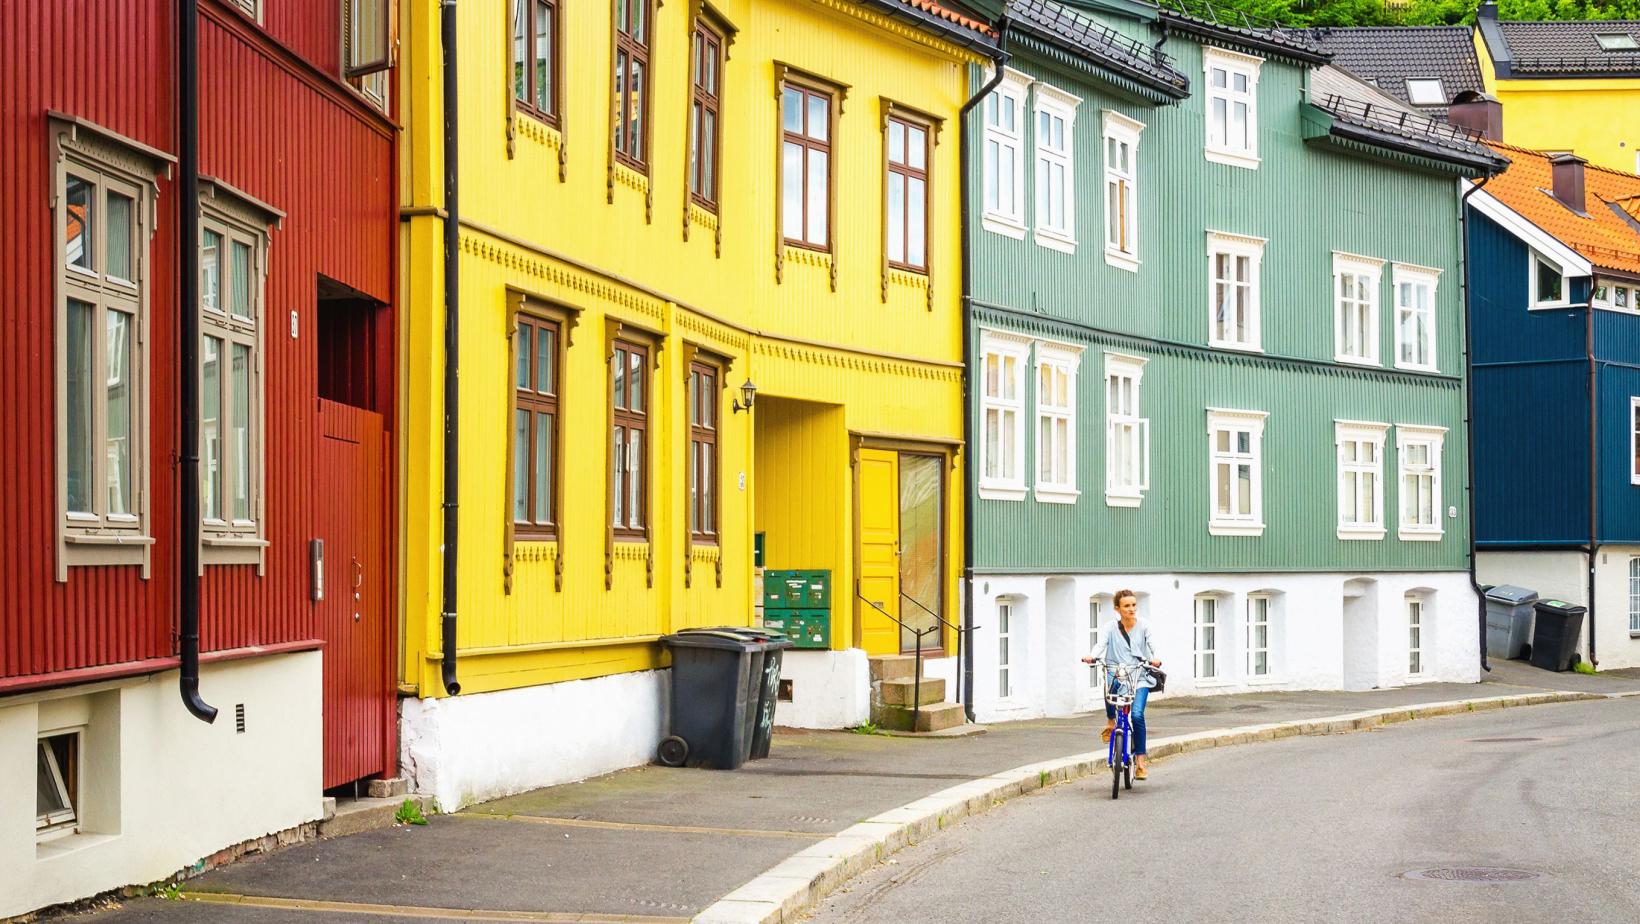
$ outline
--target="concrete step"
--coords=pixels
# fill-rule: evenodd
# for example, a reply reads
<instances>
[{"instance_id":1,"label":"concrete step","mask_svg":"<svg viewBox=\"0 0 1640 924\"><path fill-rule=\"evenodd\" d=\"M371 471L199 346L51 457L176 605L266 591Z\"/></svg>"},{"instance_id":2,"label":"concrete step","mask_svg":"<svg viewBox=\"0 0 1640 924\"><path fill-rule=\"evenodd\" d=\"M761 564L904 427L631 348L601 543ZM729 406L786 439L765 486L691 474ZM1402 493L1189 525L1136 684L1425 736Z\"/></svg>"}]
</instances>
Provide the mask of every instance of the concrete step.
<instances>
[{"instance_id":1,"label":"concrete step","mask_svg":"<svg viewBox=\"0 0 1640 924\"><path fill-rule=\"evenodd\" d=\"M327 816L319 825L319 835L324 838L343 836L391 827L396 824L395 817L399 809L407 798L417 803L426 815L433 812L434 801L431 796L414 795L410 796L346 798L335 800L333 813L327 804Z\"/></svg>"},{"instance_id":2,"label":"concrete step","mask_svg":"<svg viewBox=\"0 0 1640 924\"><path fill-rule=\"evenodd\" d=\"M962 705L957 703L939 703L914 710L910 707L873 704L871 711L873 723L887 730L926 732L940 731L962 725L967 721Z\"/></svg>"},{"instance_id":3,"label":"concrete step","mask_svg":"<svg viewBox=\"0 0 1640 924\"><path fill-rule=\"evenodd\" d=\"M914 680L885 680L880 683L877 696L882 704L897 706L911 706L915 700L924 706L944 702L946 692L946 686L944 678L930 678L924 677L921 684L919 698L917 685Z\"/></svg>"},{"instance_id":4,"label":"concrete step","mask_svg":"<svg viewBox=\"0 0 1640 924\"><path fill-rule=\"evenodd\" d=\"M873 656L869 659L870 669L871 681L908 681L914 679L916 672L916 657L912 655Z\"/></svg>"}]
</instances>

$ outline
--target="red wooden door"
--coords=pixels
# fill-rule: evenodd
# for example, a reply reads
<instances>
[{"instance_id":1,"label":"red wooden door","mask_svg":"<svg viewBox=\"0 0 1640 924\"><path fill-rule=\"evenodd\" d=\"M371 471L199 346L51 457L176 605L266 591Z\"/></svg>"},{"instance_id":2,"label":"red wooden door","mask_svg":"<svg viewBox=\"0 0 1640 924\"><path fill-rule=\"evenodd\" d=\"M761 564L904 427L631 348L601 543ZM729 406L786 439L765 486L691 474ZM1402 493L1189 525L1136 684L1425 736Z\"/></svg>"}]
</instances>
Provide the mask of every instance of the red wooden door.
<instances>
[{"instance_id":1,"label":"red wooden door","mask_svg":"<svg viewBox=\"0 0 1640 924\"><path fill-rule=\"evenodd\" d=\"M382 415L365 409L321 399L317 402L322 435L318 469L312 487L318 500L318 538L324 542L324 595L318 606L323 640L324 786L329 788L373 776L391 776L396 758L395 722L396 692L393 677L388 531L391 523L387 466L389 446Z\"/></svg>"}]
</instances>

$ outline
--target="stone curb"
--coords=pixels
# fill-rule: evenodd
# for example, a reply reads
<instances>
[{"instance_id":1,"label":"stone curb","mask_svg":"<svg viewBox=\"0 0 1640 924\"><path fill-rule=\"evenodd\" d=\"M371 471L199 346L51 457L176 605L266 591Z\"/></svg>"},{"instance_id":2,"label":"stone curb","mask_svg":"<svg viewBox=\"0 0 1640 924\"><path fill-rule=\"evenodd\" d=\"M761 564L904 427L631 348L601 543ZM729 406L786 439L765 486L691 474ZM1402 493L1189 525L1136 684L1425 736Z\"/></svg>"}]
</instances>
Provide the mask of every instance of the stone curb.
<instances>
[{"instance_id":1,"label":"stone curb","mask_svg":"<svg viewBox=\"0 0 1640 924\"><path fill-rule=\"evenodd\" d=\"M790 924L838 887L900 849L923 840L956 821L982 813L1007 800L1051 785L1085 778L1106 765L1105 757L1089 752L1022 766L945 789L857 824L794 855L720 899L692 919L694 924ZM1405 706L1302 720L1226 728L1158 739L1148 748L1153 760L1194 751L1291 737L1342 734L1418 719L1503 708L1612 698L1625 695L1568 691L1491 697Z\"/></svg>"}]
</instances>

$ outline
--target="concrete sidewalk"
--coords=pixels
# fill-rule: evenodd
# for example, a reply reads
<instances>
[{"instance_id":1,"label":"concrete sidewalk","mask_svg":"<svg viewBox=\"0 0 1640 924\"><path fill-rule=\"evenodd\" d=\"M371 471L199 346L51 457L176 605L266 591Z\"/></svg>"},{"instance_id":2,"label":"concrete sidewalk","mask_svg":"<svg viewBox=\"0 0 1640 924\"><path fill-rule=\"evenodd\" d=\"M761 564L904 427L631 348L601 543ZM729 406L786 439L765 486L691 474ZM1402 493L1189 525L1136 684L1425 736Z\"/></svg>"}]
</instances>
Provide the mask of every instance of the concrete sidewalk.
<instances>
[{"instance_id":1,"label":"concrete sidewalk","mask_svg":"<svg viewBox=\"0 0 1640 924\"><path fill-rule=\"evenodd\" d=\"M626 921L688 920L773 867L856 825L935 794L1026 765L1058 761L1056 775L1069 765L1060 759L1094 750L1102 715L994 725L986 735L948 739L915 739L837 732L778 731L770 757L732 773L647 766L499 800L433 819L427 827L396 828L298 846L209 873L184 883L186 891L227 904L143 900L90 918L97 924L132 924L136 922L379 921L427 920ZM1149 709L1152 740L1441 702L1569 691L1603 694L1640 693L1640 671L1592 676L1548 673L1505 662L1480 684L1431 684L1371 692L1264 693L1157 699Z\"/></svg>"}]
</instances>

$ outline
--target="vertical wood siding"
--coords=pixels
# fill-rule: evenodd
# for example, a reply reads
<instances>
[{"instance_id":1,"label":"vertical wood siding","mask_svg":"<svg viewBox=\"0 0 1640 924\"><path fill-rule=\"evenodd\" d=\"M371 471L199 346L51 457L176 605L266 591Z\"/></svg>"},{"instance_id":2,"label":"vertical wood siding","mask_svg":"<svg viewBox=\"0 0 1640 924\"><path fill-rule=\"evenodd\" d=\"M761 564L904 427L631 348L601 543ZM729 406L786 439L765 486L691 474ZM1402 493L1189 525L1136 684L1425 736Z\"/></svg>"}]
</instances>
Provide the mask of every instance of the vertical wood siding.
<instances>
[{"instance_id":1,"label":"vertical wood siding","mask_svg":"<svg viewBox=\"0 0 1640 924\"><path fill-rule=\"evenodd\" d=\"M150 580L131 567L71 569L66 584L53 580L53 268L46 111L64 111L163 151L175 153L172 5L156 3L68 3L20 0L0 6L0 96L5 115L0 138L0 275L9 335L0 369L0 478L0 522L7 523L7 541L0 544L0 571L8 604L0 615L0 676L17 677L173 655L174 651L176 394L175 180L160 180L157 231L150 240L149 413L151 436L148 477L154 546ZM265 575L245 566L207 568L202 588L202 638L207 651L315 638L305 549L321 494L315 491L315 279L321 272L390 305L394 301L395 143L391 126L232 13L206 2L200 29L202 170L286 213L283 227L271 232L264 309L265 486L268 548ZM335 53L313 36L336 35L336 4L269 4L269 16L294 47L311 49L318 66L333 69ZM299 338L290 338L290 312L298 312ZM89 41L105 50L84 55Z\"/></svg>"},{"instance_id":2,"label":"vertical wood siding","mask_svg":"<svg viewBox=\"0 0 1640 924\"><path fill-rule=\"evenodd\" d=\"M1077 486L1082 493L1075 505L974 499L979 570L1167 571L1444 570L1464 568L1467 542L1461 297L1455 184L1452 178L1394 168L1309 147L1301 139L1302 68L1273 59L1263 62L1259 80L1260 164L1257 171L1209 163L1203 156L1205 117L1200 92L1170 108L1138 104L1021 56L1011 66L1081 97L1074 129L1077 254L1073 256L985 231L977 232L972 269L977 299L1042 317L1037 323L979 311L980 321L1085 346L1078 379ZM1436 543L1399 541L1395 430L1387 434L1383 470L1385 539L1373 541L1338 540L1334 419L1446 426L1442 475L1444 539ZM1263 468L1263 537L1215 537L1208 534L1209 472L1206 407L1266 410ZM1104 352L1106 348L1148 358L1142 385L1142 414L1151 420L1151 489L1137 510L1105 505ZM1205 349L1209 323L1206 231L1264 237L1261 309L1263 357ZM1145 123L1138 149L1139 273L1120 270L1104 263L1102 121L1107 108ZM1332 252L1362 253L1386 261L1380 289L1380 372L1334 364ZM1439 376L1396 374L1391 276L1394 261L1442 269L1436 304ZM1202 63L1200 45L1175 38L1166 48L1199 89ZM1035 421L1028 416L1024 472L1034 473ZM1131 336L1100 339L1050 318ZM1025 204L1035 202L1027 132ZM981 189L982 158L975 157L970 180ZM965 130L977 139L978 113ZM1197 349L1163 348L1158 342L1190 345Z\"/></svg>"}]
</instances>

